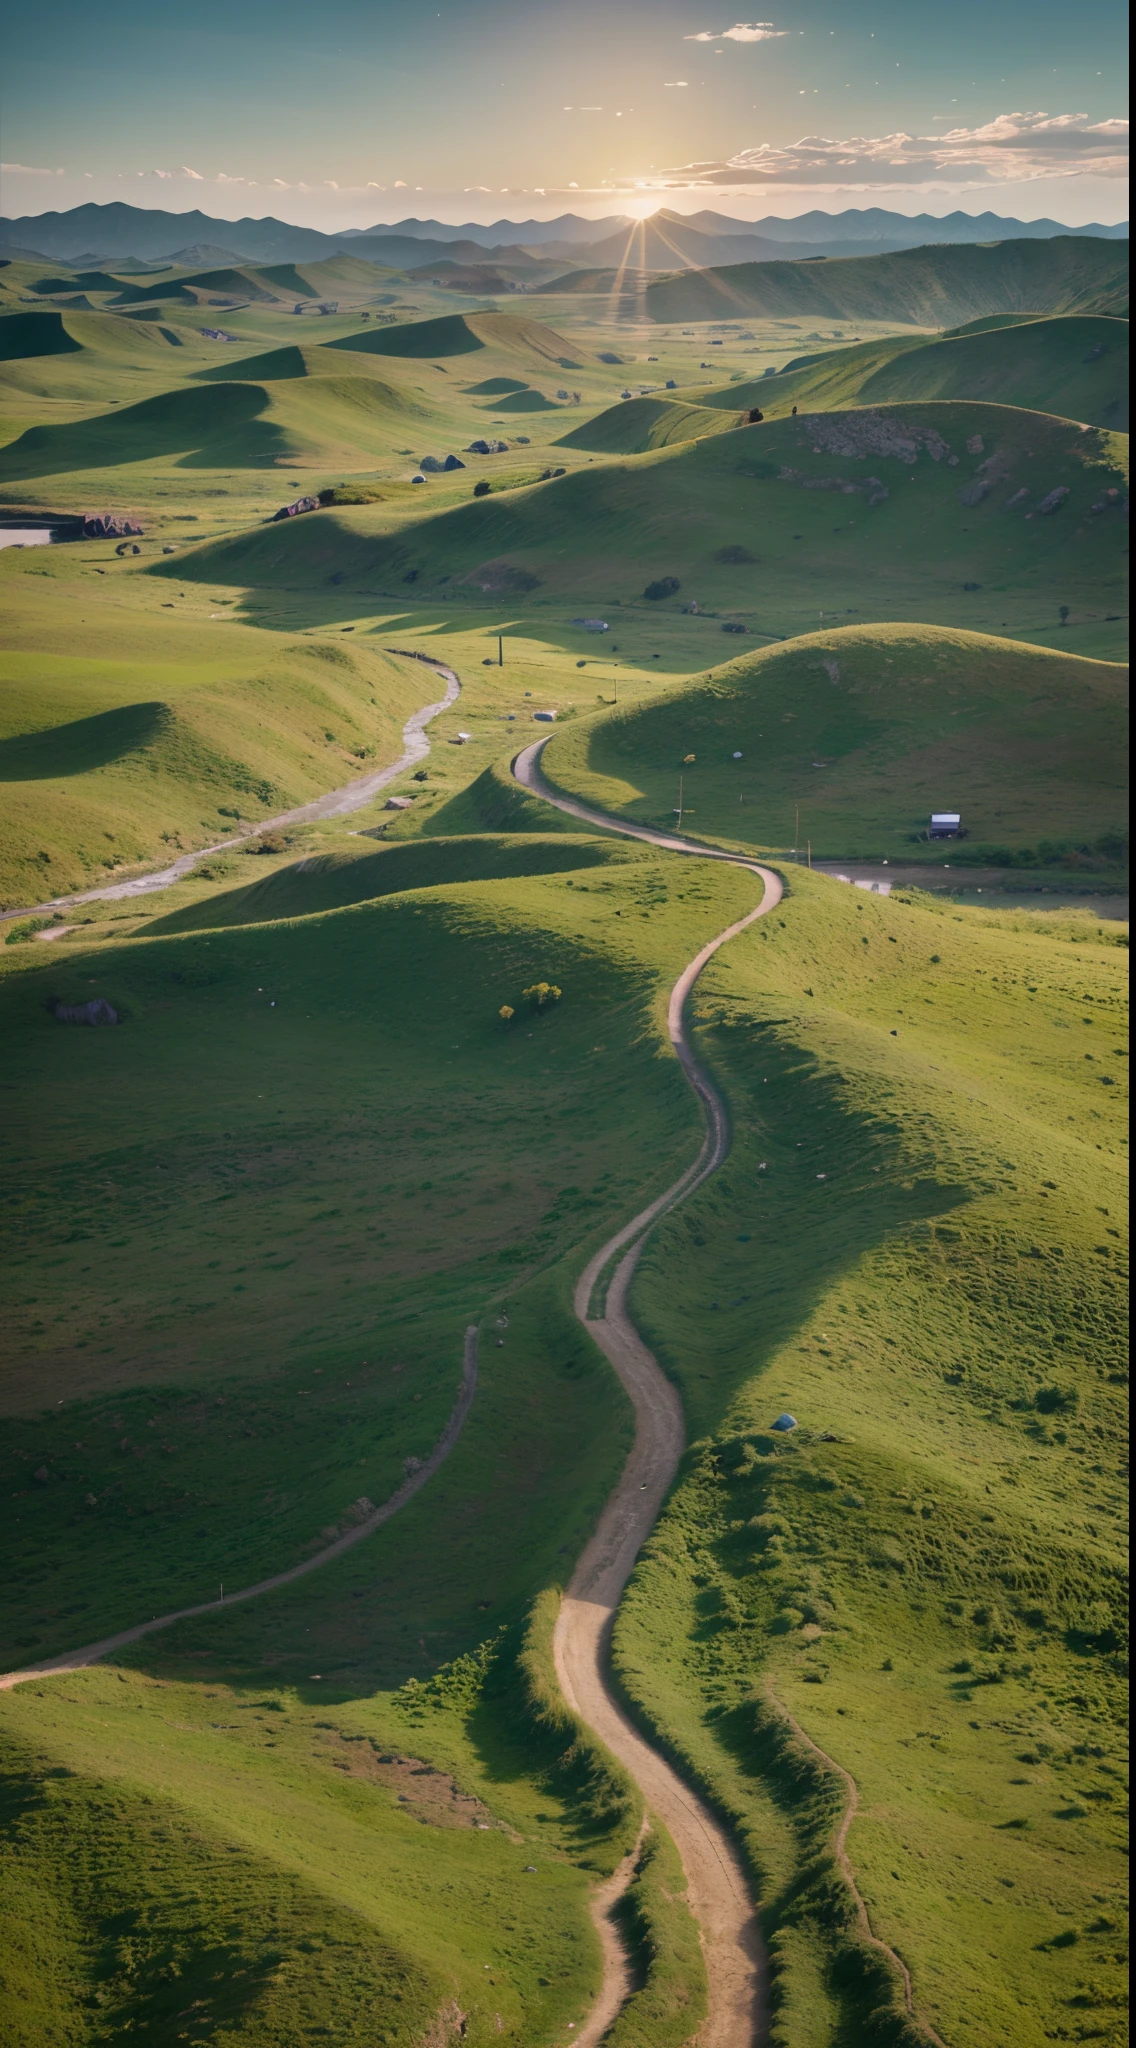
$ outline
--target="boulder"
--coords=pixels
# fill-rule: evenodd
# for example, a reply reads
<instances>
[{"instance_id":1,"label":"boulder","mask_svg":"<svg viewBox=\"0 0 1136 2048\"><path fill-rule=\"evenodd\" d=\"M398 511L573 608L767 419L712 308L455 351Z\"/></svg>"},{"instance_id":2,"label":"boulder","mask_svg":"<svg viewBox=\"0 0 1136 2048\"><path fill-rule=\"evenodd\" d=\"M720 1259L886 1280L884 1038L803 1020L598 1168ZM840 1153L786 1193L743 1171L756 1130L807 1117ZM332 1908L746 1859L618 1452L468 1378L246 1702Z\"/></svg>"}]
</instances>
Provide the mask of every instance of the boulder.
<instances>
[{"instance_id":1,"label":"boulder","mask_svg":"<svg viewBox=\"0 0 1136 2048\"><path fill-rule=\"evenodd\" d=\"M1054 512L1069 494L1069 487L1060 486L1048 493L1046 497L1042 499L1037 508L1039 513L1046 514Z\"/></svg>"},{"instance_id":2,"label":"boulder","mask_svg":"<svg viewBox=\"0 0 1136 2048\"><path fill-rule=\"evenodd\" d=\"M404 811L412 807L412 799L404 796L392 796L386 801L384 808L389 811Z\"/></svg>"},{"instance_id":3,"label":"boulder","mask_svg":"<svg viewBox=\"0 0 1136 2048\"><path fill-rule=\"evenodd\" d=\"M444 457L428 456L420 458L419 469L428 473L446 473L466 468L459 458L451 453Z\"/></svg>"},{"instance_id":4,"label":"boulder","mask_svg":"<svg viewBox=\"0 0 1136 2048\"><path fill-rule=\"evenodd\" d=\"M51 1006L52 1013L56 1020L66 1023L95 1026L106 1026L117 1025L120 1021L118 1014L106 998L93 998L82 1004L68 1004L61 1001L54 1002Z\"/></svg>"},{"instance_id":5,"label":"boulder","mask_svg":"<svg viewBox=\"0 0 1136 2048\"><path fill-rule=\"evenodd\" d=\"M305 495L290 504L280 508L272 516L273 523L321 509L318 497Z\"/></svg>"},{"instance_id":6,"label":"boulder","mask_svg":"<svg viewBox=\"0 0 1136 2048\"><path fill-rule=\"evenodd\" d=\"M484 455L506 452L509 444L503 440L488 440L484 438L478 438L468 446L466 452Z\"/></svg>"},{"instance_id":7,"label":"boulder","mask_svg":"<svg viewBox=\"0 0 1136 2048\"><path fill-rule=\"evenodd\" d=\"M83 537L88 538L119 538L125 536L141 536L145 530L138 520L125 516L105 513L85 515L83 523Z\"/></svg>"}]
</instances>

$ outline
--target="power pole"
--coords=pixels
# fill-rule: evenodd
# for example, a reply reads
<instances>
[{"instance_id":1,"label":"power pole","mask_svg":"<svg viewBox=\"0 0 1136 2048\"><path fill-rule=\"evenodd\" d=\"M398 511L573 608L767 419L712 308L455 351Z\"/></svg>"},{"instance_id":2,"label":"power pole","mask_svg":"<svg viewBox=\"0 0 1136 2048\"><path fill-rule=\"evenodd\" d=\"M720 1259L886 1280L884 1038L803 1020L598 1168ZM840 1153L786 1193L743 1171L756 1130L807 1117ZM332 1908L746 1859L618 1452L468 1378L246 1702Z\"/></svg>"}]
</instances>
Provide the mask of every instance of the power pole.
<instances>
[{"instance_id":1,"label":"power pole","mask_svg":"<svg viewBox=\"0 0 1136 2048\"><path fill-rule=\"evenodd\" d=\"M500 633L498 636L498 665L503 667L503 637Z\"/></svg>"},{"instance_id":2,"label":"power pole","mask_svg":"<svg viewBox=\"0 0 1136 2048\"><path fill-rule=\"evenodd\" d=\"M681 833L682 825L683 795L683 777L680 772L679 790L678 817L677 831Z\"/></svg>"},{"instance_id":3,"label":"power pole","mask_svg":"<svg viewBox=\"0 0 1136 2048\"><path fill-rule=\"evenodd\" d=\"M796 805L795 812L794 851L796 851L799 841L799 805Z\"/></svg>"},{"instance_id":4,"label":"power pole","mask_svg":"<svg viewBox=\"0 0 1136 2048\"><path fill-rule=\"evenodd\" d=\"M807 864L811 872L811 839L807 843Z\"/></svg>"}]
</instances>

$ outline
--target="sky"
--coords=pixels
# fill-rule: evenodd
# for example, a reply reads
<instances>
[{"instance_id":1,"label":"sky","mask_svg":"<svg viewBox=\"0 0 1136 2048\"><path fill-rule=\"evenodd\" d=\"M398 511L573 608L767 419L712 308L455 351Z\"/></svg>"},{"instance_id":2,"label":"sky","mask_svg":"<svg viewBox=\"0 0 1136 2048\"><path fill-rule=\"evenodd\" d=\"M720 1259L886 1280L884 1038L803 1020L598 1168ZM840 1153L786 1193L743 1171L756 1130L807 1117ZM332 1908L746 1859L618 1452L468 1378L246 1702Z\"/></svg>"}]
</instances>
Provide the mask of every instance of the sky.
<instances>
[{"instance_id":1,"label":"sky","mask_svg":"<svg viewBox=\"0 0 1136 2048\"><path fill-rule=\"evenodd\" d=\"M763 0L770 18L749 21L707 0L321 0L199 0L111 12L86 0L55 0L51 8L10 8L5 32L3 212L10 216L113 200L234 219L268 214L333 231L427 214L448 221L712 209L745 218L877 205L909 214L992 211L1025 219L1114 222L1127 217L1126 12L1117 0L938 0Z\"/></svg>"}]
</instances>

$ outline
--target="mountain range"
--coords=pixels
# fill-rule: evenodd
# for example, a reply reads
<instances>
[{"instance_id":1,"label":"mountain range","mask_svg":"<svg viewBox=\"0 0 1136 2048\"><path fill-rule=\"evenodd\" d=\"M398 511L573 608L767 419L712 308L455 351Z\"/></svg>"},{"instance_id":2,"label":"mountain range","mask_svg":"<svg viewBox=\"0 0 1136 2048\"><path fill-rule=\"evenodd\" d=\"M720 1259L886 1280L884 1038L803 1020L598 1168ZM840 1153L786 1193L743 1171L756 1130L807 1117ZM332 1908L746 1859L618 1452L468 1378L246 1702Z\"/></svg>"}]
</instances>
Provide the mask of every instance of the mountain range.
<instances>
[{"instance_id":1,"label":"mountain range","mask_svg":"<svg viewBox=\"0 0 1136 2048\"><path fill-rule=\"evenodd\" d=\"M241 262L312 261L341 251L393 268L416 268L421 244L426 261L506 263L519 274L535 260L542 268L549 263L669 271L808 257L886 253L926 245L1049 238L1074 233L1079 237L1124 239L1127 225L1091 224L1072 230L1053 220L1022 221L992 214L911 217L878 208L850 209L835 215L816 210L792 220L773 216L750 223L707 210L687 216L662 208L645 222L616 215L592 221L570 213L548 221L448 224L414 219L328 234L271 218L224 221L196 210L179 214L116 202L0 221L0 242L7 254L28 253L62 262L171 261L203 246Z\"/></svg>"}]
</instances>

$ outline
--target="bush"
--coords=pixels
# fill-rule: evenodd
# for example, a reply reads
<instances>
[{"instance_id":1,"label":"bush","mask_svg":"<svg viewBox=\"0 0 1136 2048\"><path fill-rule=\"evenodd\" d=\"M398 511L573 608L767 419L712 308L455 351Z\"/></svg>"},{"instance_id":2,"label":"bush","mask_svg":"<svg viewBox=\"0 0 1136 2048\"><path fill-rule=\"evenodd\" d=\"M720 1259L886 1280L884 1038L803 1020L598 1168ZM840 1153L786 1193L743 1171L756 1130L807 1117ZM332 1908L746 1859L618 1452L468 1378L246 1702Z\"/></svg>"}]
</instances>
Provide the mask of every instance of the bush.
<instances>
[{"instance_id":1,"label":"bush","mask_svg":"<svg viewBox=\"0 0 1136 2048\"><path fill-rule=\"evenodd\" d=\"M473 497L479 498L489 494L491 489L491 485L488 479L482 479L475 484L473 490Z\"/></svg>"},{"instance_id":2,"label":"bush","mask_svg":"<svg viewBox=\"0 0 1136 2048\"><path fill-rule=\"evenodd\" d=\"M660 601L677 593L681 586L678 578L671 576L666 576L653 581L646 586L643 593L644 598L651 601Z\"/></svg>"},{"instance_id":3,"label":"bush","mask_svg":"<svg viewBox=\"0 0 1136 2048\"><path fill-rule=\"evenodd\" d=\"M541 980L523 991L523 999L539 1009L557 1002L561 999L562 991L559 986Z\"/></svg>"}]
</instances>

